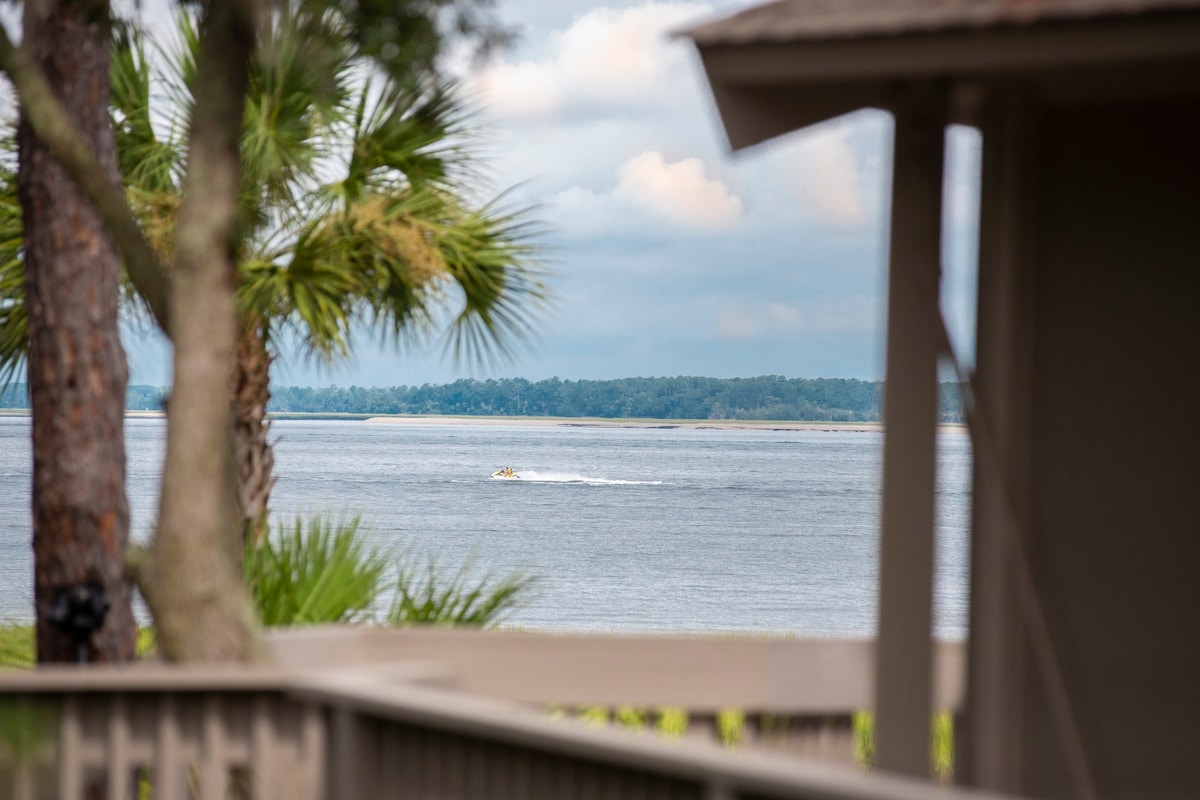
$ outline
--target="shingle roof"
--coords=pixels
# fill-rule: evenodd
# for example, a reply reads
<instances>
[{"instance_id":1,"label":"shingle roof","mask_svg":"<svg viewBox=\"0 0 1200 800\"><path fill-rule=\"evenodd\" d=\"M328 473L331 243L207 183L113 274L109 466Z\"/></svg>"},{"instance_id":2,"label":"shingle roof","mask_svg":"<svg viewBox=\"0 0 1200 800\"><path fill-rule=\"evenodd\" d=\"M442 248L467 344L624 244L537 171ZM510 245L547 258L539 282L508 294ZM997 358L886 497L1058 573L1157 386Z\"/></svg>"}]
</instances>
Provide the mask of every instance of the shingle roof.
<instances>
[{"instance_id":1,"label":"shingle roof","mask_svg":"<svg viewBox=\"0 0 1200 800\"><path fill-rule=\"evenodd\" d=\"M778 0L684 31L700 45L746 44L754 42L815 41L1023 26L1046 22L1122 17L1141 14L1200 10L1200 0Z\"/></svg>"}]
</instances>

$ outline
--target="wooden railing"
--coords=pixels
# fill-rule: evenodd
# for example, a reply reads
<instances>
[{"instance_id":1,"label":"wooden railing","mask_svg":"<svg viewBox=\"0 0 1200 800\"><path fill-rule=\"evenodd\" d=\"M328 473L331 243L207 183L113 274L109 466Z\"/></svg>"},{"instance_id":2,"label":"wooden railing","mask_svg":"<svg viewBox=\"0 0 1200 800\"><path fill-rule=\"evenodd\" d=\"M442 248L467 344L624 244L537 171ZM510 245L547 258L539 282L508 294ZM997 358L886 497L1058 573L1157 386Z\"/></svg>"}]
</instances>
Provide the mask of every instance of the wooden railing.
<instances>
[{"instance_id":1,"label":"wooden railing","mask_svg":"<svg viewBox=\"0 0 1200 800\"><path fill-rule=\"evenodd\" d=\"M708 741L676 741L551 719L546 706L679 706L700 717L722 706L786 718L839 717L851 709L869 707L869 643L754 639L562 636L421 631L335 631L291 634L271 640L279 666L266 670L148 665L109 669L58 668L0 675L0 731L16 726L31 733L23 742L0 742L0 798L18 800L128 800L149 786L157 800L420 798L424 800L624 798L926 798L931 784L747 748L734 752ZM983 797L941 788L944 799ZM948 668L959 657L952 646L941 653ZM954 694L955 682L947 677L941 690Z\"/></svg>"},{"instance_id":2,"label":"wooden railing","mask_svg":"<svg viewBox=\"0 0 1200 800\"><path fill-rule=\"evenodd\" d=\"M437 665L453 688L471 695L497 698L570 714L585 709L638 709L652 719L665 708L686 712L688 738L713 740L717 735L716 715L731 708L742 714L741 742L844 763L854 762L853 714L872 707L874 646L872 640L821 640L755 636L616 636L472 631L444 629L387 630L354 628L326 628L275 634L271 643L278 661L296 668L384 667L396 663ZM940 643L937 653L937 708L957 710L962 695L963 649L959 643Z\"/></svg>"},{"instance_id":3,"label":"wooden railing","mask_svg":"<svg viewBox=\"0 0 1200 800\"><path fill-rule=\"evenodd\" d=\"M0 742L0 796L17 800L128 800L137 796L139 784L148 783L160 800L224 799L231 785L251 798L321 798L325 780L326 725L321 708L297 702L287 695L285 678L282 672L206 668L178 669L148 665L123 668L57 668L0 675L0 729L23 728L19 741Z\"/></svg>"}]
</instances>

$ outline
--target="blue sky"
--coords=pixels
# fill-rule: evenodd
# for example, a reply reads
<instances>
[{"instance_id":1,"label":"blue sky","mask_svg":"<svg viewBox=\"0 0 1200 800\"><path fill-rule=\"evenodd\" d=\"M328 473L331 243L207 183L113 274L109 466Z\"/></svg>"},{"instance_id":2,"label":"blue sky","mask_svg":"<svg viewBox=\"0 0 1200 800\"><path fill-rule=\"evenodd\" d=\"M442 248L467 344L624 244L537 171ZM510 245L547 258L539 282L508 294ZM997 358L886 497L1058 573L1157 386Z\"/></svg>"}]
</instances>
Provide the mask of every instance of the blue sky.
<instances>
[{"instance_id":1,"label":"blue sky","mask_svg":"<svg viewBox=\"0 0 1200 800\"><path fill-rule=\"evenodd\" d=\"M745 3L593 3L570 0L499 0L496 11L521 34L517 44L464 76L487 136L488 169L494 192L511 188L514 201L535 206L546 227L555 303L534 338L513 361L481 369L452 362L436 344L420 350L379 347L368 333L360 337L353 360L330 367L312 364L285 351L273 370L276 385L386 386L493 377L588 379L670 375L882 378L890 119L884 112L865 110L733 155L728 150L693 47L667 33L749 4ZM954 129L949 138L944 306L958 349L970 354L979 138L970 130ZM169 353L161 342L143 333L127 337L133 383L165 384L169 379Z\"/></svg>"}]
</instances>

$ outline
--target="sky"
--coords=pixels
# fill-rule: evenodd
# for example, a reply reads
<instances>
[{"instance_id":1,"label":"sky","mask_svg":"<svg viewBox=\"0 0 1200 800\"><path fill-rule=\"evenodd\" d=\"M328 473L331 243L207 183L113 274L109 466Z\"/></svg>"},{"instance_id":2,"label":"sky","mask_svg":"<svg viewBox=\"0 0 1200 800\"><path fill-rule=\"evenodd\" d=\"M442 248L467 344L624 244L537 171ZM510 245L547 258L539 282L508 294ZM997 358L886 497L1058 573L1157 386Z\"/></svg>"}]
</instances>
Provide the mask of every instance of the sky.
<instances>
[{"instance_id":1,"label":"sky","mask_svg":"<svg viewBox=\"0 0 1200 800\"><path fill-rule=\"evenodd\" d=\"M365 330L350 361L331 366L312 363L285 345L272 371L275 385L399 386L493 377L604 379L641 376L747 377L770 374L799 378L834 377L877 379L883 377L886 245L891 123L887 113L868 109L731 154L693 46L669 33L748 6L747 2L581 2L577 0L498 0L496 14L519 33L515 44L480 66L456 59L484 136L490 193L508 192L508 202L534 207L533 216L543 222L553 304L531 338L509 361L477 366L455 362L437 342L419 349L382 346ZM971 360L979 141L974 130L954 128L948 137L943 305L957 350ZM126 337L133 383L164 385L170 380L169 349L154 333L138 329Z\"/></svg>"}]
</instances>

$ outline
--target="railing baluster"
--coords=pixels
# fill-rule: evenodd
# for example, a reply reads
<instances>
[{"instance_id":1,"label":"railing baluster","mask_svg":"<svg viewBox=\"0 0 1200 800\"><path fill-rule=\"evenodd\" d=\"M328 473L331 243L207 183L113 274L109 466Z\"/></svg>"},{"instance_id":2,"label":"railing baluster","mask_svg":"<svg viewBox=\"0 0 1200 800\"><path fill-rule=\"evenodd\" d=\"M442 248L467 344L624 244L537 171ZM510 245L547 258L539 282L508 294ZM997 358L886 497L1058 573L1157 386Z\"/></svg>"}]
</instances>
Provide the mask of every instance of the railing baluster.
<instances>
[{"instance_id":1,"label":"railing baluster","mask_svg":"<svg viewBox=\"0 0 1200 800\"><path fill-rule=\"evenodd\" d=\"M496 771L491 768L491 757L492 751L497 745L471 738L463 741L464 759L465 796L477 800L491 800L488 789L490 781L495 781Z\"/></svg>"},{"instance_id":2,"label":"railing baluster","mask_svg":"<svg viewBox=\"0 0 1200 800\"><path fill-rule=\"evenodd\" d=\"M613 800L648 800L647 778L643 772L625 772L612 795Z\"/></svg>"},{"instance_id":3,"label":"railing baluster","mask_svg":"<svg viewBox=\"0 0 1200 800\"><path fill-rule=\"evenodd\" d=\"M253 701L251 727L250 765L253 790L253 800L274 800L274 765L279 756L279 745L277 739L277 733L272 721L271 704L266 694L258 694Z\"/></svg>"},{"instance_id":4,"label":"railing baluster","mask_svg":"<svg viewBox=\"0 0 1200 800\"><path fill-rule=\"evenodd\" d=\"M308 800L319 800L326 796L327 767L326 762L326 724L324 715L321 709L311 704L304 704L302 712L301 759L305 778Z\"/></svg>"},{"instance_id":5,"label":"railing baluster","mask_svg":"<svg viewBox=\"0 0 1200 800\"><path fill-rule=\"evenodd\" d=\"M337 709L333 712L332 725L332 745L331 784L330 791L332 795L349 799L363 796L363 788L367 785L363 767L365 761L360 733L360 719L356 713L348 709Z\"/></svg>"},{"instance_id":6,"label":"railing baluster","mask_svg":"<svg viewBox=\"0 0 1200 800\"><path fill-rule=\"evenodd\" d=\"M710 780L702 786L702 796L703 800L734 800L735 796L728 786L723 783L716 780Z\"/></svg>"},{"instance_id":7,"label":"railing baluster","mask_svg":"<svg viewBox=\"0 0 1200 800\"><path fill-rule=\"evenodd\" d=\"M130 755L130 726L126 698L124 694L116 693L111 698L108 717L107 746L108 778L108 800L129 800L131 793L130 781L132 770Z\"/></svg>"},{"instance_id":8,"label":"railing baluster","mask_svg":"<svg viewBox=\"0 0 1200 800\"><path fill-rule=\"evenodd\" d=\"M508 760L512 798L526 798L532 796L531 766L528 753L514 748Z\"/></svg>"},{"instance_id":9,"label":"railing baluster","mask_svg":"<svg viewBox=\"0 0 1200 800\"><path fill-rule=\"evenodd\" d=\"M14 787L14 800L34 800L34 768L36 753L32 752L14 752L15 762L15 769L13 777ZM29 713L24 707L20 714L20 718L29 719ZM27 707L27 698L21 698L18 702Z\"/></svg>"},{"instance_id":10,"label":"railing baluster","mask_svg":"<svg viewBox=\"0 0 1200 800\"><path fill-rule=\"evenodd\" d=\"M444 736L438 731L423 731L420 737L420 752L422 757L421 784L421 796L440 797L444 795L444 787L441 779L443 773L445 760L443 754L443 748Z\"/></svg>"},{"instance_id":11,"label":"railing baluster","mask_svg":"<svg viewBox=\"0 0 1200 800\"><path fill-rule=\"evenodd\" d=\"M707 713L689 713L685 738L691 740L707 742L713 742L718 741L718 730L715 715Z\"/></svg>"},{"instance_id":12,"label":"railing baluster","mask_svg":"<svg viewBox=\"0 0 1200 800\"><path fill-rule=\"evenodd\" d=\"M172 694L167 693L162 696L159 708L158 726L155 759L152 777L155 800L181 800L180 789L181 771L182 767L179 757L179 723L175 698Z\"/></svg>"},{"instance_id":13,"label":"railing baluster","mask_svg":"<svg viewBox=\"0 0 1200 800\"><path fill-rule=\"evenodd\" d=\"M401 762L401 733L393 726L383 726L380 733L379 762L379 784L376 788L376 796L382 798L393 798L397 796L405 778Z\"/></svg>"},{"instance_id":14,"label":"railing baluster","mask_svg":"<svg viewBox=\"0 0 1200 800\"><path fill-rule=\"evenodd\" d=\"M59 749L59 792L60 800L82 800L83 765L81 755L82 735L79 702L78 695L68 694L63 697Z\"/></svg>"},{"instance_id":15,"label":"railing baluster","mask_svg":"<svg viewBox=\"0 0 1200 800\"><path fill-rule=\"evenodd\" d=\"M221 714L222 708L220 695L210 692L205 698L202 712L201 779L200 791L201 800L223 800L229 779L229 766L226 760L225 731Z\"/></svg>"},{"instance_id":16,"label":"railing baluster","mask_svg":"<svg viewBox=\"0 0 1200 800\"><path fill-rule=\"evenodd\" d=\"M466 744L460 736L446 736L444 743L444 754L443 779L444 793L447 798L465 798L465 773L468 766L465 755Z\"/></svg>"}]
</instances>

